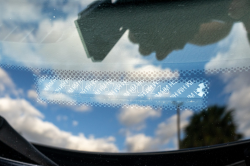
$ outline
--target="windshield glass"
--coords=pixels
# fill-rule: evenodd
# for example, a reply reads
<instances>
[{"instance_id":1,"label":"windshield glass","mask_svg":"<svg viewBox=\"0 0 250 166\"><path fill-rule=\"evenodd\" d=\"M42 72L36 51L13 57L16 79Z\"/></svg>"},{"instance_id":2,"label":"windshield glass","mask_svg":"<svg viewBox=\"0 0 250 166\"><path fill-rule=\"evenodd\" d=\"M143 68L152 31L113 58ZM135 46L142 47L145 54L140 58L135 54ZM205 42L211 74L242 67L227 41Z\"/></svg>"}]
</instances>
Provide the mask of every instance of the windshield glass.
<instances>
[{"instance_id":1,"label":"windshield glass","mask_svg":"<svg viewBox=\"0 0 250 166\"><path fill-rule=\"evenodd\" d=\"M250 0L175 1L125 0L104 0L100 1L86 0L38 0L0 0L0 114L23 136L31 142L74 150L105 152L136 152L165 151L214 145L242 140L250 138L250 116L249 112L250 88Z\"/></svg>"}]
</instances>

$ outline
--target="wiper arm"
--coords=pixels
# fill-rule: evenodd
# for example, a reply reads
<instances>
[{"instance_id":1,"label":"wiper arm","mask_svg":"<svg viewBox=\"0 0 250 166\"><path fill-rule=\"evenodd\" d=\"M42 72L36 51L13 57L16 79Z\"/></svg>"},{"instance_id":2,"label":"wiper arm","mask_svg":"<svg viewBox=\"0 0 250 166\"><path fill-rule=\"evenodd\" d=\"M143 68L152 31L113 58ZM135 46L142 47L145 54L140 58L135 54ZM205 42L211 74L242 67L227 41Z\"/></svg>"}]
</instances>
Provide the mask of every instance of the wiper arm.
<instances>
[{"instance_id":1,"label":"wiper arm","mask_svg":"<svg viewBox=\"0 0 250 166\"><path fill-rule=\"evenodd\" d=\"M0 115L0 140L8 146L25 156L38 164L40 164L44 166L59 166L43 154L38 150L24 138L10 126L8 122L2 117Z\"/></svg>"}]
</instances>

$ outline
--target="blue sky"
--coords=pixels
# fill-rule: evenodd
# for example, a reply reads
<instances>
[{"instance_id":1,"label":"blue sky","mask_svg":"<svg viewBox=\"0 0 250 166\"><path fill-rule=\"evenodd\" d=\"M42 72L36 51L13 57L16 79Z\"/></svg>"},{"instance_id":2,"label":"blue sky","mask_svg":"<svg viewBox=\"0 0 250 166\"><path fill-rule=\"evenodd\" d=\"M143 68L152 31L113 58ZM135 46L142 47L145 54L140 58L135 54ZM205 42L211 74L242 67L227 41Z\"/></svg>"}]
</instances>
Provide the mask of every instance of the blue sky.
<instances>
[{"instance_id":1,"label":"blue sky","mask_svg":"<svg viewBox=\"0 0 250 166\"><path fill-rule=\"evenodd\" d=\"M244 91L250 90L249 85L248 72L243 71L229 74L223 73L207 73L184 75L180 71L203 69L209 70L219 68L223 69L248 66L249 58L249 46L242 23L236 23L228 36L219 42L204 46L199 46L187 43L182 50L175 50L162 61L158 61L154 52L148 56L139 55L139 44L134 44L128 40L129 31L126 31L120 40L101 63L94 63L86 56L73 21L77 19L77 15L91 1L56 1L52 3L45 1L39 2L24 0L20 10L10 10L7 5L18 7L17 1L11 4L5 3L4 15L0 19L0 27L5 34L12 32L8 38L0 42L0 65L4 67L0 68L0 109L0 115L4 116L24 137L31 141L70 149L96 151L122 152L127 151L131 152L144 151L173 150L177 148L176 135L176 109L160 109L152 108L149 99L144 105L137 103L138 98L133 96L133 102L126 102L130 107L112 107L96 106L103 102L103 98L94 94L93 105L67 105L50 102L57 99L54 95L44 103L37 101L40 97L35 84L36 80L35 76L39 77L43 75L32 68L38 68L44 70L51 70L56 77L60 70L88 72L92 71L134 73L152 72L173 74L174 70L178 72L177 80L201 79L208 81L207 105L226 105L237 110L235 117L239 125L239 131L244 132L246 139L250 136L249 123L246 115L248 111L248 102L249 96ZM182 108L181 119L181 129L185 127L196 110L189 106ZM12 36L24 35L31 32L30 36L22 41ZM60 99L63 102L67 101L69 96L65 93L58 97L65 97ZM175 91L185 83L180 83L173 91ZM196 88L186 92L182 97L187 96L187 92L193 92ZM234 46L240 41L241 48ZM7 68L3 66L7 64L13 67ZM130 79L130 75L126 75L126 79ZM246 100L237 100L242 97ZM28 29L26 25L33 27ZM32 17L28 18L32 13Z\"/></svg>"}]
</instances>

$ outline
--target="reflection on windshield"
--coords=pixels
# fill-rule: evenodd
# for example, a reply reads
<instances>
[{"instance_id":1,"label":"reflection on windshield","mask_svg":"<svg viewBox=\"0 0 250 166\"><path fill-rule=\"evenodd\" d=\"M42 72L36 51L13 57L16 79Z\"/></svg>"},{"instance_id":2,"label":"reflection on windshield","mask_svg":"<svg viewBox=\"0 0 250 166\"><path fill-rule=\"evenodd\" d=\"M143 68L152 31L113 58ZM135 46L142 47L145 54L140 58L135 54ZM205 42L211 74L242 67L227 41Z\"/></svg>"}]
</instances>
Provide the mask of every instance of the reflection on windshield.
<instances>
[{"instance_id":1,"label":"reflection on windshield","mask_svg":"<svg viewBox=\"0 0 250 166\"><path fill-rule=\"evenodd\" d=\"M127 29L129 29L129 39L132 43L139 44L139 53L145 56L155 52L158 60L164 60L172 51L183 49L187 43L191 43L200 46L212 44L224 39L230 32L234 23L235 22L242 21L246 29L249 29L249 16L247 17L249 10L249 3L247 0L243 1L237 1L201 2L196 2L199 4L192 5L194 4L184 2L180 3L174 2L141 1L136 3L125 3L119 0L114 3L103 1L102 3L96 2L91 5L86 9L79 13L79 18L75 22L82 42L85 48L88 57L94 61L101 61L105 58Z\"/></svg>"},{"instance_id":2,"label":"reflection on windshield","mask_svg":"<svg viewBox=\"0 0 250 166\"><path fill-rule=\"evenodd\" d=\"M249 75L250 67L250 46L249 42L250 24L250 4L248 0L213 1L205 2L199 0L190 2L134 1L119 0L113 3L109 1L82 1L74 0L64 1L56 0L52 2L45 0L38 1L20 0L0 1L0 106L0 114L22 135L30 141L63 148L88 151L117 152L164 151L221 144L250 138L250 118L249 109L250 79Z\"/></svg>"},{"instance_id":3,"label":"reflection on windshield","mask_svg":"<svg viewBox=\"0 0 250 166\"><path fill-rule=\"evenodd\" d=\"M212 106L207 109L209 110L204 110L200 112L193 115L189 123L184 130L185 130L185 139L184 137L181 143L181 148L188 148L206 146L220 144L227 142L231 142L236 141L242 138L242 134L237 133L238 128L233 117L233 110L231 110L227 111L225 107Z\"/></svg>"}]
</instances>

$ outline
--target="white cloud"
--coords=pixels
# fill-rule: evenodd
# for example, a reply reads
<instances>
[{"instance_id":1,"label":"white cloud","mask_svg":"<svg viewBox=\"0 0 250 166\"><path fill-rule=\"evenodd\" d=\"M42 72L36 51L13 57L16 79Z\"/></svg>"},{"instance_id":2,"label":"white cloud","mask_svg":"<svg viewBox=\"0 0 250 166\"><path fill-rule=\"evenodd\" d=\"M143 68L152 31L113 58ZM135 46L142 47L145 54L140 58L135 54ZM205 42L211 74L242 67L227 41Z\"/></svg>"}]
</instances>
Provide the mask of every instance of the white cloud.
<instances>
[{"instance_id":1,"label":"white cloud","mask_svg":"<svg viewBox=\"0 0 250 166\"><path fill-rule=\"evenodd\" d=\"M34 20L37 19L38 27L35 33L31 33L28 39L35 43L6 42L2 42L2 52L1 56L2 62L8 64L16 66L33 67L47 69L91 71L114 71L147 72L161 72L172 73L171 69L162 69L161 67L153 65L151 61L145 60L138 50L139 46L130 42L128 38L128 32L127 30L115 46L101 63L93 63L87 56L82 45L78 32L74 25L74 21L77 17L77 12L84 10L78 8L84 8L86 4L92 2L92 0L84 1L85 2L74 0L65 4L60 0L48 3L57 10L59 10L58 5L60 9L67 13L66 19L58 19L51 21L50 18L39 9L37 9L38 15ZM50 95L49 98L53 100L61 97L61 100L70 101L69 97L60 95L54 96ZM53 43L43 43L37 44L43 39ZM97 94L96 99L98 103L103 101ZM35 9L36 5L33 4L33 1L26 1L35 7L30 12ZM20 30L14 33L26 34L26 32ZM64 34L63 38L60 42L56 42L62 35ZM44 38L50 31L52 33L46 39ZM127 78L134 77L126 75ZM20 52L22 52L22 57L20 57ZM153 78L157 78L157 74ZM152 81L154 79L148 78ZM12 36L18 36L16 34ZM77 11L76 13L72 11Z\"/></svg>"},{"instance_id":2,"label":"white cloud","mask_svg":"<svg viewBox=\"0 0 250 166\"><path fill-rule=\"evenodd\" d=\"M43 106L47 106L47 103L43 102L44 101L39 100L38 95L36 91L32 89L31 89L29 90L28 90L27 94L28 98L32 99L33 100L37 101L38 104Z\"/></svg>"},{"instance_id":3,"label":"white cloud","mask_svg":"<svg viewBox=\"0 0 250 166\"><path fill-rule=\"evenodd\" d=\"M23 0L7 0L9 1L0 0L1 5L0 8L1 14L0 23L3 21L13 21L29 23L32 22L38 22L42 20L43 19L49 18L49 12L43 12L43 8L46 3L46 7L54 9L56 11L60 11L64 13L68 16L73 16L77 18L78 14L80 11L85 9L87 5L91 4L95 0L72 0L65 3L65 1L61 0L56 0L52 1L46 0L41 1ZM50 11L51 13L54 11ZM55 12L55 16L57 16L56 14Z\"/></svg>"},{"instance_id":4,"label":"white cloud","mask_svg":"<svg viewBox=\"0 0 250 166\"><path fill-rule=\"evenodd\" d=\"M31 34L31 38L36 42L40 41L41 38L45 36L49 33L48 28L52 33L57 32L58 35L52 35L55 37L60 37L62 33L67 33L64 38L65 40L48 44L17 43L2 43L2 49L3 54L1 55L4 63L21 66L30 67L34 67L50 69L69 70L94 71L129 71L158 72L162 71L171 73L171 69L163 69L160 67L154 65L149 61L145 60L143 56L139 53L138 49L138 45L131 43L128 38L128 32L127 30L115 46L101 63L93 63L87 56L82 45L81 41L76 28L74 27L73 23L76 18L72 16L70 16L63 20L61 19L52 22L48 19L39 20L39 25L36 34ZM46 40L56 41L56 39L49 37ZM20 58L19 53L22 52L22 58Z\"/></svg>"},{"instance_id":5,"label":"white cloud","mask_svg":"<svg viewBox=\"0 0 250 166\"><path fill-rule=\"evenodd\" d=\"M61 122L59 121L67 121L68 119L69 118L65 115L59 115L56 117L57 121Z\"/></svg>"},{"instance_id":6,"label":"white cloud","mask_svg":"<svg viewBox=\"0 0 250 166\"><path fill-rule=\"evenodd\" d=\"M19 99L13 100L11 98L5 97L7 98L0 98L0 110L2 114L3 114L9 118L13 118L13 120L14 122L15 118L21 117L19 118L25 117L28 113L28 116L33 117L43 118L44 116L35 108L30 105L27 101L23 99ZM16 112L14 115L13 112Z\"/></svg>"},{"instance_id":7,"label":"white cloud","mask_svg":"<svg viewBox=\"0 0 250 166\"><path fill-rule=\"evenodd\" d=\"M52 102L58 102L58 104L62 104L71 103L64 106L66 106L72 110L78 112L87 112L92 110L92 108L91 106L83 105L75 105L77 99L74 99L66 93L54 93L50 91L42 91L39 96L39 100L37 101L41 100L42 101L41 104L47 104L43 101L54 103Z\"/></svg>"},{"instance_id":8,"label":"white cloud","mask_svg":"<svg viewBox=\"0 0 250 166\"><path fill-rule=\"evenodd\" d=\"M138 49L138 45L132 44L128 39L128 31L126 32L116 45L106 57L102 63L94 63L89 59L84 51L82 44L76 29L75 28L70 32L70 36L61 42L50 44L39 45L35 44L15 43L2 43L3 47L3 55L8 57L8 64L21 65L27 67L36 67L50 69L69 70L92 71L114 71L153 72L162 72L171 73L171 69L162 69L161 67L155 66L149 61L145 60L144 57L139 54ZM39 30L37 34L39 36L44 36L44 29L49 26L53 29L60 31L60 29L68 29L68 23L74 20L67 20L65 21L56 21L52 24L47 21L42 21L39 25ZM22 58L19 57L19 52L23 52Z\"/></svg>"},{"instance_id":9,"label":"white cloud","mask_svg":"<svg viewBox=\"0 0 250 166\"><path fill-rule=\"evenodd\" d=\"M165 122L160 123L157 128L155 132L155 137L147 136L146 135L141 133L132 135L131 133L128 134L125 143L127 152L128 151L136 152L140 151L144 151L165 150L171 150L170 149L163 149L164 145L166 145L172 142L174 143L175 148L171 148L172 151L173 149L177 149L177 141L176 143L177 137L177 115L173 115L173 116L165 120ZM194 114L191 110L185 110L181 112L180 119L181 123L180 125L180 129L183 130L189 122L188 118Z\"/></svg>"},{"instance_id":10,"label":"white cloud","mask_svg":"<svg viewBox=\"0 0 250 166\"><path fill-rule=\"evenodd\" d=\"M1 0L0 2L1 4L0 9L1 13L1 17L0 22L1 24L1 21L21 21L26 22L39 21L41 13L42 7L41 2L37 1L27 0L23 0L15 1L17 0L12 0L4 1L6 0Z\"/></svg>"},{"instance_id":11,"label":"white cloud","mask_svg":"<svg viewBox=\"0 0 250 166\"><path fill-rule=\"evenodd\" d=\"M14 91L12 90L16 87L15 86L12 80L5 71L1 68L0 69L0 92L2 92L8 89Z\"/></svg>"},{"instance_id":12,"label":"white cloud","mask_svg":"<svg viewBox=\"0 0 250 166\"><path fill-rule=\"evenodd\" d=\"M78 112L87 112L92 110L93 109L89 106L85 105L82 105L78 106L74 106L73 109L74 110Z\"/></svg>"},{"instance_id":13,"label":"white cloud","mask_svg":"<svg viewBox=\"0 0 250 166\"><path fill-rule=\"evenodd\" d=\"M118 114L119 121L123 124L127 126L132 126L137 125L145 123L144 122L147 118L160 117L161 113L161 110L155 110L150 107L146 107L135 105L134 106L124 107L121 110L119 116Z\"/></svg>"},{"instance_id":14,"label":"white cloud","mask_svg":"<svg viewBox=\"0 0 250 166\"><path fill-rule=\"evenodd\" d=\"M86 6L90 5L91 3L95 1L96 0L72 0L70 1L65 5L62 6L62 10L66 13L76 16L78 15L77 11L72 10L74 11L71 10L74 9L81 8L79 9L84 10Z\"/></svg>"},{"instance_id":15,"label":"white cloud","mask_svg":"<svg viewBox=\"0 0 250 166\"><path fill-rule=\"evenodd\" d=\"M240 68L245 67L249 67L250 49L249 42L247 38L247 33L243 24L241 23L235 23L229 36L218 44L218 50L220 51L211 61L206 64L205 68L209 69L228 68L234 70L230 73L223 73L220 75L221 79L226 85L224 89L223 88L223 93L229 95L229 97L227 105L228 109L235 109L234 117L235 121L238 125L238 130L243 133L246 138L250 136L250 120L249 122L250 116L249 111L250 103L249 105L250 95L250 78L248 72L242 72L233 68L239 67Z\"/></svg>"},{"instance_id":16,"label":"white cloud","mask_svg":"<svg viewBox=\"0 0 250 166\"><path fill-rule=\"evenodd\" d=\"M176 139L177 135L177 115L175 114L164 122L160 123L156 131L157 138L161 140L159 141L164 144L169 143L172 139ZM183 110L185 111L181 112L180 119L180 128L181 130L185 128L187 125L189 121L188 122L188 118L192 116L193 115L193 111L189 110Z\"/></svg>"},{"instance_id":17,"label":"white cloud","mask_svg":"<svg viewBox=\"0 0 250 166\"><path fill-rule=\"evenodd\" d=\"M249 42L247 37L247 33L243 24L241 23L236 23L235 25L234 23L232 30L229 35L228 37L227 37L223 40L219 42L218 46L219 51L217 55L208 62L205 66L205 70L214 69L233 68L246 66L247 67L249 66L249 62L250 52Z\"/></svg>"},{"instance_id":18,"label":"white cloud","mask_svg":"<svg viewBox=\"0 0 250 166\"><path fill-rule=\"evenodd\" d=\"M73 126L76 126L80 123L78 121L74 120L72 123Z\"/></svg>"},{"instance_id":19,"label":"white cloud","mask_svg":"<svg viewBox=\"0 0 250 166\"><path fill-rule=\"evenodd\" d=\"M94 151L117 152L118 150L114 143L115 139L114 137L100 138L95 138L92 136L88 138L81 133L78 135L74 135L69 132L63 131L50 122L48 122L41 119L45 116L40 112L24 99L0 98L0 114L19 132L26 138L31 141L53 146L61 147L66 148L78 150Z\"/></svg>"},{"instance_id":20,"label":"white cloud","mask_svg":"<svg viewBox=\"0 0 250 166\"><path fill-rule=\"evenodd\" d=\"M148 151L157 150L157 140L156 140L151 137L147 136L144 134L136 134L138 135L128 136L126 139L126 150L130 152L137 152Z\"/></svg>"},{"instance_id":21,"label":"white cloud","mask_svg":"<svg viewBox=\"0 0 250 166\"><path fill-rule=\"evenodd\" d=\"M75 100L70 97L69 95L62 93L56 93L49 91L43 91L39 94L39 98L42 100L44 100L52 102L56 101L60 103L68 102L73 103L75 103Z\"/></svg>"},{"instance_id":22,"label":"white cloud","mask_svg":"<svg viewBox=\"0 0 250 166\"><path fill-rule=\"evenodd\" d=\"M45 102L52 102L52 103L56 101L61 104L68 102L73 103L66 106L72 110L79 112L87 112L92 110L92 108L91 106L83 105L71 105L74 104L75 102L75 100L70 96L64 93L54 93L50 91L42 91L40 95L38 96L37 92L34 90L29 90L27 95L28 95L29 98L37 100L39 105L40 104L46 106L47 106L47 103Z\"/></svg>"},{"instance_id":23,"label":"white cloud","mask_svg":"<svg viewBox=\"0 0 250 166\"><path fill-rule=\"evenodd\" d=\"M61 42L50 44L36 45L15 43L10 45L9 43L3 45L4 54L10 58L16 60L16 62L9 62L7 63L22 65L30 67L49 68L63 70L70 70L93 71L125 71L138 72L138 71L147 73L148 72L155 72L156 75L152 78L149 77L150 81L158 77L158 72L172 73L170 69L163 69L160 67L155 66L141 56L138 51L138 46L131 43L128 39L128 30L114 48L105 59L102 63L92 63L90 59L88 59L85 53L81 42L76 30L74 30L69 38ZM63 22L58 21L53 23L52 28L57 29L54 27L64 27ZM103 98L96 94L96 102L103 102ZM55 100L63 96L54 96L50 95L49 99ZM24 53L22 59L19 58L17 51L20 51ZM64 98L59 99L67 102L70 98L64 94ZM41 22L40 26L44 27L48 26L46 22ZM126 76L130 80L131 74ZM109 65L112 63L118 64L120 65ZM113 102L121 102L118 100L113 100ZM175 77L173 74L171 77ZM178 73L176 75L178 78ZM119 55L119 58L116 56ZM39 34L42 35L43 33Z\"/></svg>"},{"instance_id":24,"label":"white cloud","mask_svg":"<svg viewBox=\"0 0 250 166\"><path fill-rule=\"evenodd\" d=\"M8 34L12 33L7 39L15 42L2 42L2 47L3 53L1 58L6 60L1 63L7 63L7 64L23 66L27 67L31 67L33 62L33 67L51 67L54 63L58 63L60 59L65 62L65 57L61 53L68 55L72 54L73 55L75 54L73 50L75 50L74 44L78 42L81 47L82 52L78 50L79 53L75 56L77 60L82 60L81 56L77 58L84 51L80 40L75 27L74 22L77 18L78 14L85 6L89 1L84 3L84 5L82 1L72 0L74 1L69 1L65 4L62 0L48 1L41 1L23 0L17 1L12 0L1 2L0 10L2 14L0 20L0 24L1 28L0 37L1 40L5 39ZM66 19L60 18L55 20L51 20L52 16L48 15L55 11L51 11L50 13L41 11L47 2L46 6L50 7L54 7L56 11L61 10L66 13ZM77 39L77 41L70 45L67 41L64 46L67 50L59 51L62 49L55 49L56 47L60 47L63 45L54 43L59 39L63 40L71 36L73 34L78 35L73 39ZM35 44L46 40L54 44L47 44L43 45ZM23 43L22 39L29 34L27 38L30 42L35 42L33 43ZM31 27L29 26L32 21L32 23L37 23L39 27ZM53 52L55 53L51 59L49 54L47 57L48 52L52 53ZM22 58L18 58L19 52L22 52ZM26 28L22 28L23 25L29 24ZM8 22L8 24L2 23L3 20ZM69 9L66 12L64 9L65 7ZM66 47L70 47L69 52ZM13 58L17 58L14 60L9 60ZM46 65L45 61L50 65ZM13 50L9 49L13 47ZM72 28L74 29L72 33ZM59 50L55 52L55 50ZM14 18L16 21L15 23ZM18 36L19 38L15 37Z\"/></svg>"},{"instance_id":25,"label":"white cloud","mask_svg":"<svg viewBox=\"0 0 250 166\"><path fill-rule=\"evenodd\" d=\"M30 90L27 92L27 96L31 99L35 99L35 101L38 97L38 96L35 90Z\"/></svg>"},{"instance_id":26,"label":"white cloud","mask_svg":"<svg viewBox=\"0 0 250 166\"><path fill-rule=\"evenodd\" d=\"M16 88L16 86L11 78L8 74L4 69L0 67L0 97L4 97L14 95L16 97L20 97L24 96L23 89L19 88L21 89Z\"/></svg>"},{"instance_id":27,"label":"white cloud","mask_svg":"<svg viewBox=\"0 0 250 166\"><path fill-rule=\"evenodd\" d=\"M44 116L41 112L34 107L27 101L24 99L14 99L7 97L2 97L0 100L0 115L4 117L13 127L27 139L30 141L44 144L54 146L72 149L78 150L97 151L102 151L117 152L118 150L114 143L115 139L114 137L100 138L95 138L92 136L88 138L81 133L78 135L74 135L69 132L63 131L56 126L52 123L43 120ZM4 70L0 68L0 76L1 80L0 83L4 84L4 89L7 86L11 86L15 91L14 84L11 79L8 75ZM32 90L28 92L28 96L32 98L37 95ZM69 119L65 116L57 117L57 120L65 120ZM77 121L72 124L76 125ZM82 106L81 111L84 110Z\"/></svg>"},{"instance_id":28,"label":"white cloud","mask_svg":"<svg viewBox=\"0 0 250 166\"><path fill-rule=\"evenodd\" d=\"M132 44L128 38L128 31L123 35L116 45L105 58L102 63L93 63L86 55L76 28L75 27L74 22L77 18L78 13L95 0L80 1L76 0L69 1L65 4L63 0L35 2L28 0L20 0L20 2L16 2L12 1L4 1L0 8L2 8L2 13L7 13L1 17L7 19L11 16L16 18L19 22L24 23L35 20L38 25L36 32L29 35L30 40L36 43L41 42L44 37L51 33L46 40L53 42L49 44L44 44L5 42L2 43L2 53L1 58L4 59L3 62L8 64L29 67L34 67L50 69L69 70L94 71L157 71L155 72L161 71L172 72L168 69L163 69L160 67L154 65L149 61L145 60L140 54L138 50L138 45ZM66 15L66 19L57 19L52 21L48 14L42 12L42 6L47 2L49 7L53 7L54 9L63 11ZM20 33L21 35L28 33L24 30L19 30L12 33ZM60 42L56 42L63 34L65 40ZM7 27L3 29L9 30L10 28ZM20 58L20 52L22 52L22 57ZM12 36L19 36L16 34Z\"/></svg>"},{"instance_id":29,"label":"white cloud","mask_svg":"<svg viewBox=\"0 0 250 166\"><path fill-rule=\"evenodd\" d=\"M14 87L14 84L11 79L5 71L1 68L0 69L0 77L1 83L9 86Z\"/></svg>"},{"instance_id":30,"label":"white cloud","mask_svg":"<svg viewBox=\"0 0 250 166\"><path fill-rule=\"evenodd\" d=\"M246 138L250 138L250 120L249 122L250 116L249 112L250 102L249 104L250 96L250 82L249 73L243 73L238 72L230 75L222 75L222 78L225 83L227 83L226 87L224 89L224 93L229 94L229 99L227 105L228 109L233 109L235 110L234 115L234 119L238 127L239 132L243 133L245 137Z\"/></svg>"}]
</instances>

